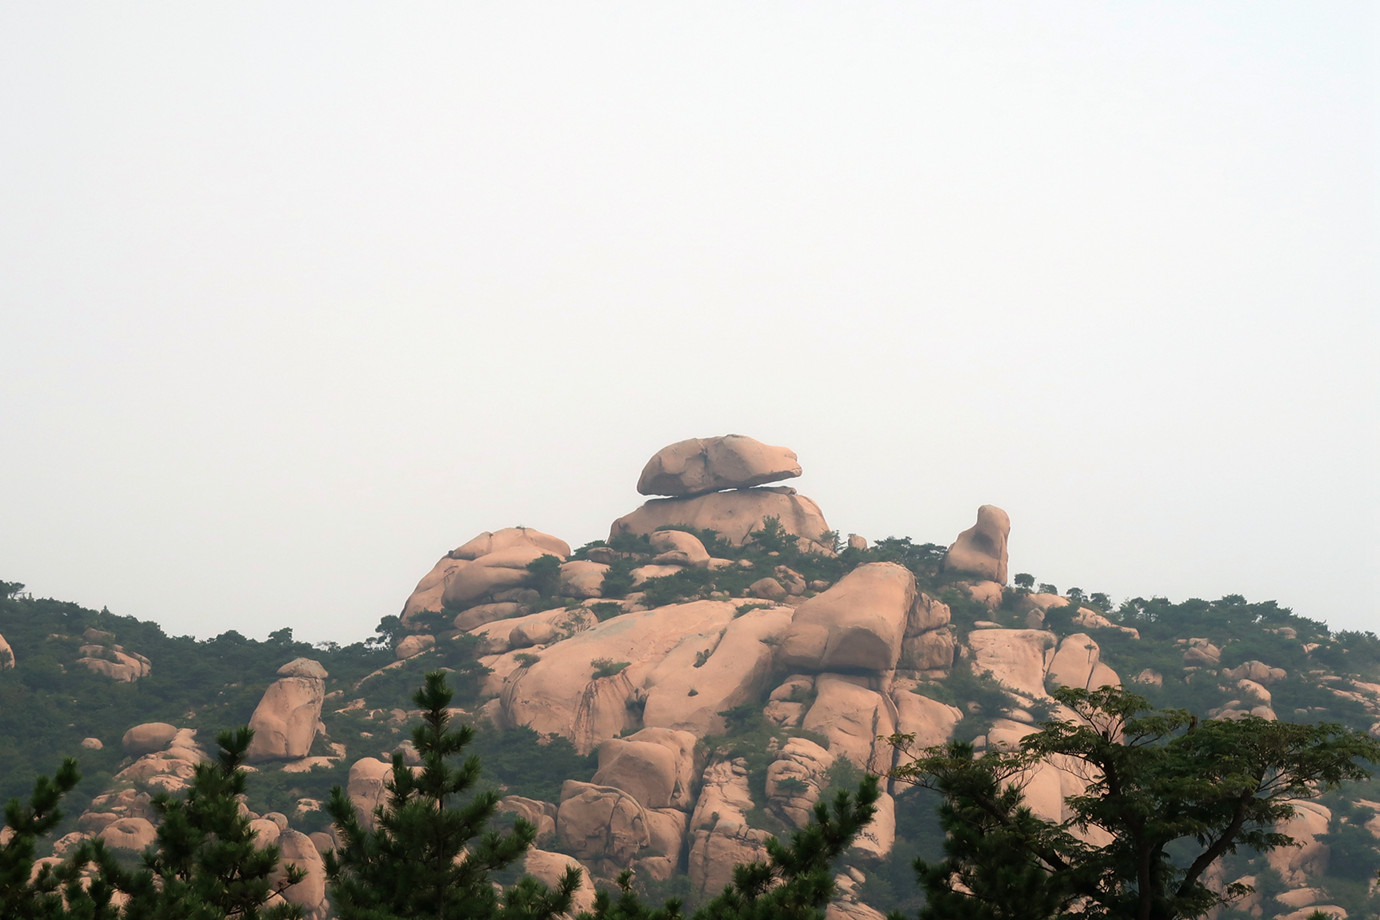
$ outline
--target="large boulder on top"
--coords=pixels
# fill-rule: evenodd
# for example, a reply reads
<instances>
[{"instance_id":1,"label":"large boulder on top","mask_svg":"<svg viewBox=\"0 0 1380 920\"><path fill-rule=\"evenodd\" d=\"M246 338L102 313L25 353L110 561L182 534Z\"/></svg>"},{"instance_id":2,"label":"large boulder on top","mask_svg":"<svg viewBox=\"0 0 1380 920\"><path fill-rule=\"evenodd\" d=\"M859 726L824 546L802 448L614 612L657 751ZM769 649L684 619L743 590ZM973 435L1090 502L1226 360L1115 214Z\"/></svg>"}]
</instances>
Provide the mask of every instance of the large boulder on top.
<instances>
[{"instance_id":1,"label":"large boulder on top","mask_svg":"<svg viewBox=\"0 0 1380 920\"><path fill-rule=\"evenodd\" d=\"M610 739L598 748L598 769L591 781L595 785L613 786L633 796L647 809L687 809L693 801L692 793L695 779L695 736L689 732L658 728L646 728L626 738Z\"/></svg>"},{"instance_id":2,"label":"large boulder on top","mask_svg":"<svg viewBox=\"0 0 1380 920\"><path fill-rule=\"evenodd\" d=\"M637 485L638 493L645 495L686 496L721 490L744 488L800 476L801 470L795 453L787 448L768 445L746 436L731 434L719 437L689 439L672 444L658 451L647 463Z\"/></svg>"},{"instance_id":3,"label":"large boulder on top","mask_svg":"<svg viewBox=\"0 0 1380 920\"><path fill-rule=\"evenodd\" d=\"M995 505L983 505L978 509L976 525L961 533L947 551L944 564L946 569L972 574L1003 584L1007 583L1008 571L1008 558L1007 543L1010 530L1010 519L1005 511Z\"/></svg>"},{"instance_id":4,"label":"large boulder on top","mask_svg":"<svg viewBox=\"0 0 1380 920\"><path fill-rule=\"evenodd\" d=\"M895 668L900 656L908 619L917 598L915 578L909 570L895 563L883 562L859 566L826 591L808 600L797 608L781 649L781 661L786 667L815 671L844 671L857 669L882 672Z\"/></svg>"},{"instance_id":5,"label":"large boulder on top","mask_svg":"<svg viewBox=\"0 0 1380 920\"><path fill-rule=\"evenodd\" d=\"M279 679L269 686L251 718L250 723L254 736L246 753L246 762L253 763L275 760L293 760L307 756L319 725L324 693L324 681L327 673L320 663L306 658L297 658L278 669Z\"/></svg>"},{"instance_id":6,"label":"large boulder on top","mask_svg":"<svg viewBox=\"0 0 1380 920\"><path fill-rule=\"evenodd\" d=\"M1119 686L1121 682L1117 674L1109 667L1100 661L1100 646L1086 633L1075 633L1062 640L1048 667L1047 677L1060 685L1090 690L1105 686Z\"/></svg>"},{"instance_id":7,"label":"large boulder on top","mask_svg":"<svg viewBox=\"0 0 1380 920\"><path fill-rule=\"evenodd\" d=\"M822 549L827 545L823 537L829 528L820 509L812 500L798 494L791 488L770 486L685 497L654 499L645 502L640 508L614 521L611 527L610 539L624 533L649 534L673 525L685 525L698 529L711 529L733 544L743 545L753 531L761 530L768 516L776 518L785 531Z\"/></svg>"}]
</instances>

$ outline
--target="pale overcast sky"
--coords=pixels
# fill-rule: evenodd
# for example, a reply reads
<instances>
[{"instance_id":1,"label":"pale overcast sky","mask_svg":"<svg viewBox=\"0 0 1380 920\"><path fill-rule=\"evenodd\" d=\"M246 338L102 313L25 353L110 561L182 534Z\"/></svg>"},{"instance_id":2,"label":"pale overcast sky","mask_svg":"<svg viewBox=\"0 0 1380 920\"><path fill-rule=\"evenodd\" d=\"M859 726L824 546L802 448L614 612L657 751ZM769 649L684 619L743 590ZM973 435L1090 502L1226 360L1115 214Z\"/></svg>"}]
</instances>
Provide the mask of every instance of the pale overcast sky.
<instances>
[{"instance_id":1,"label":"pale overcast sky","mask_svg":"<svg viewBox=\"0 0 1380 920\"><path fill-rule=\"evenodd\" d=\"M840 531L948 544L988 502L1011 513L1011 570L1109 595L1273 599L1337 628L1380 629L1380 445L1377 6L1372 2L1194 3L10 3L0 6L0 420L0 577L47 595L159 622L170 634L262 636L285 625L309 641L364 639L444 553L482 531L523 523L582 545L638 504L636 477L652 452L680 438L738 432L796 449L806 474L794 483Z\"/></svg>"}]
</instances>

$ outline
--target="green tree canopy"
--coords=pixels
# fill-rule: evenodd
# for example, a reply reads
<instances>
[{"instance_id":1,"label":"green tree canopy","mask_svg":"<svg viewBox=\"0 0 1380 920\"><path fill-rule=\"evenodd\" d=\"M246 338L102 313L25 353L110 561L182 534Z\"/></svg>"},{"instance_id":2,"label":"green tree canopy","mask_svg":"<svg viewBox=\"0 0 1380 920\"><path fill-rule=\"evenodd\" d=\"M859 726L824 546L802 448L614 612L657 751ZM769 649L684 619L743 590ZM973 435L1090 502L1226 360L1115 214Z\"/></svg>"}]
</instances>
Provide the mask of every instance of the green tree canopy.
<instances>
[{"instance_id":1,"label":"green tree canopy","mask_svg":"<svg viewBox=\"0 0 1380 920\"><path fill-rule=\"evenodd\" d=\"M1187 920L1246 893L1242 886L1211 887L1207 869L1240 846L1264 852L1293 842L1276 827L1294 812L1292 804L1345 781L1370 776L1361 763L1380 761L1380 744L1365 734L1334 724L1294 724L1254 718L1200 721L1184 710L1151 710L1145 700L1116 686L1093 690L1062 688L1054 696L1072 711L1071 720L1048 722L1013 749L991 749L976 757L972 745L959 742L928 749L892 775L937 790L945 796L940 819L949 834L942 862L916 864L928 902L921 919L976 918L980 920L1044 920L1076 915L1084 920ZM1066 799L1067 820L1056 824L1034 815L1024 803L1019 784L1041 763L1051 763L1087 782L1084 793ZM892 741L904 749L914 738L897 734Z\"/></svg>"}]
</instances>

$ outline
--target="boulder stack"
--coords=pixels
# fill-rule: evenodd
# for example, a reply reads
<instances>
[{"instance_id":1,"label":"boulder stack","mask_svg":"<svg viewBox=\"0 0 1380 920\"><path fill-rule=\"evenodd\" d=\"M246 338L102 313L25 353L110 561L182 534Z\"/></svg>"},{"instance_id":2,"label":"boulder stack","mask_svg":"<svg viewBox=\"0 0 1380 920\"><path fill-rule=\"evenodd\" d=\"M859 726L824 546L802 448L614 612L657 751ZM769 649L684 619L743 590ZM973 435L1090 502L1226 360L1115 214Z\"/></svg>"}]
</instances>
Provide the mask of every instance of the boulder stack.
<instances>
[{"instance_id":1,"label":"boulder stack","mask_svg":"<svg viewBox=\"0 0 1380 920\"><path fill-rule=\"evenodd\" d=\"M668 496L647 501L641 508L613 522L610 539L624 533L647 534L671 526L680 525L713 530L728 541L741 546L753 532L763 528L768 518L776 518L785 532L824 549L824 535L829 529L817 504L787 487L761 487L766 483L799 476L802 470L792 450L764 444L746 436L732 434L719 437L690 439L667 446L655 454L646 465L637 485L640 494Z\"/></svg>"}]
</instances>

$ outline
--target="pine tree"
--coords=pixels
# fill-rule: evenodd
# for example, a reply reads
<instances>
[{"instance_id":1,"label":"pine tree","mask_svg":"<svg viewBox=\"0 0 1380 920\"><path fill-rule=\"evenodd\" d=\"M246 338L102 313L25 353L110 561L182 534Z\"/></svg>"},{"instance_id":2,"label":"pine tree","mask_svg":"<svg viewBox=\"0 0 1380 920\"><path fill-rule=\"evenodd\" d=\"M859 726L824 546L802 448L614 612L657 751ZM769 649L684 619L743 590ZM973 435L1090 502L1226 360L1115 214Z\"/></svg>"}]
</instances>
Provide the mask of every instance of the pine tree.
<instances>
[{"instance_id":1,"label":"pine tree","mask_svg":"<svg viewBox=\"0 0 1380 920\"><path fill-rule=\"evenodd\" d=\"M488 829L500 799L493 790L473 791L480 776L479 758L470 757L457 767L450 764L474 738L471 726L451 727L448 709L452 696L441 673L429 673L414 699L422 711L422 724L414 729L413 742L422 763L417 771L407 766L401 754L394 757L387 804L376 809L374 829L365 829L343 789L335 787L328 807L343 843L340 849L325 855L333 905L342 920L401 920L405 918L434 918L438 920L543 920L567 911L582 876L573 868L553 891L528 877L509 889L501 900L490 880L491 874L517 861L534 842L535 827L520 819L510 834Z\"/></svg>"},{"instance_id":2,"label":"pine tree","mask_svg":"<svg viewBox=\"0 0 1380 920\"><path fill-rule=\"evenodd\" d=\"M279 874L280 849L276 845L256 846L255 833L240 806L247 782L242 760L254 733L247 727L218 735L219 759L198 765L185 797L158 794L152 804L160 819L155 847L144 855L144 870L117 877L116 885L130 896L123 915L128 920L291 920L302 916L301 908L282 899L283 891L305 878L302 870L290 865ZM119 871L106 866L102 874L108 876Z\"/></svg>"},{"instance_id":3,"label":"pine tree","mask_svg":"<svg viewBox=\"0 0 1380 920\"><path fill-rule=\"evenodd\" d=\"M945 797L946 857L939 865L916 865L928 897L922 920L983 917L993 920L1045 920L1075 914L1083 920L1190 920L1249 892L1244 886L1211 887L1207 869L1223 856L1243 847L1262 852L1293 843L1276 825L1293 814L1293 802L1370 774L1360 763L1380 761L1380 741L1337 724L1291 724L1254 718L1202 721L1183 710L1152 711L1147 701L1116 686L1092 690L1062 688L1053 695L1074 712L1074 720L1048 722L1013 750L991 749L975 759L972 745L957 742L932 748L892 776L939 790ZM1056 824L1035 816L1023 803L1018 781L1037 765L1050 759L1087 782L1085 793L1065 799L1069 819ZM1102 832L1110 841L1100 847L1085 840L1088 829ZM899 734L891 740L903 748L911 739Z\"/></svg>"}]
</instances>

